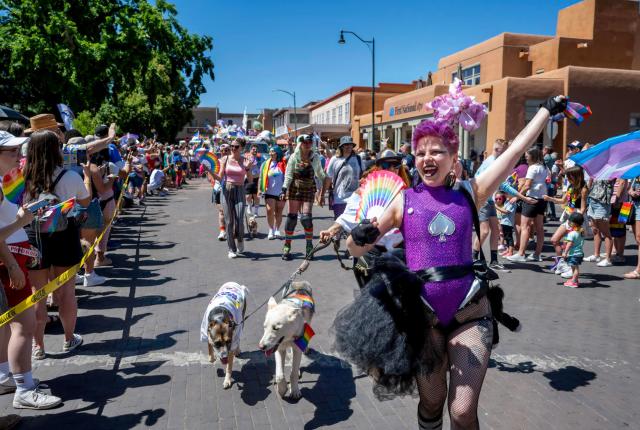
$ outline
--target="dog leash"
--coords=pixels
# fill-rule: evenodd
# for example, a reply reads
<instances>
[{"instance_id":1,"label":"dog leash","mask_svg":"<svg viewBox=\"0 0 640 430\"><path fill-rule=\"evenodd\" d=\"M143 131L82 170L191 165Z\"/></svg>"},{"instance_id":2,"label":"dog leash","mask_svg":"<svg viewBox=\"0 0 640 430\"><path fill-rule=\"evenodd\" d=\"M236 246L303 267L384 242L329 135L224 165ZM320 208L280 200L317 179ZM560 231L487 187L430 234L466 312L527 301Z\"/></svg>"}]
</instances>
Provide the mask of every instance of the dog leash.
<instances>
[{"instance_id":1,"label":"dog leash","mask_svg":"<svg viewBox=\"0 0 640 430\"><path fill-rule=\"evenodd\" d=\"M330 241L326 243L318 242L314 247L310 253L306 255L303 261L293 274L289 277L285 283L281 286L272 294L261 304L255 309L242 319L241 324L242 324L259 310L265 305L267 304L269 300L283 290L283 298L288 292L288 288L291 284L294 279L308 269L310 261L313 257L315 253L327 247L330 243Z\"/></svg>"}]
</instances>

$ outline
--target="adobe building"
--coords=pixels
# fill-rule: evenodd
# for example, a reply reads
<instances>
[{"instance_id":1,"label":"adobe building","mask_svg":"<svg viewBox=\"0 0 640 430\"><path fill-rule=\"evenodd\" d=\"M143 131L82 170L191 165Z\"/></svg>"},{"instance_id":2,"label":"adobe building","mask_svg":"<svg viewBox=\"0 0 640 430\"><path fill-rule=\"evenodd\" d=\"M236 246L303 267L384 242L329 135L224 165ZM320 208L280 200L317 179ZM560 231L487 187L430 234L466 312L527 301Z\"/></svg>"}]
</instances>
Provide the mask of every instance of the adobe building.
<instances>
[{"instance_id":1,"label":"adobe building","mask_svg":"<svg viewBox=\"0 0 640 430\"><path fill-rule=\"evenodd\" d=\"M410 142L412 131L419 122L433 114L425 105L435 97L448 92L448 86L459 74L464 83L466 92L488 107L489 114L482 127L473 133L460 131L461 155L466 158L472 150L476 152L489 151L497 138L513 139L535 114L540 103L550 96L560 94L568 95L572 100L590 106L594 114L578 126L572 121L566 120L549 127L538 138L539 143L552 143L559 154L564 154L566 145L574 140L596 143L612 136L626 133L640 128L640 18L638 1L624 0L584 0L558 12L556 36L546 36L504 33L439 60L438 70L430 74L426 87L386 99L382 110L376 113L376 129L392 148L397 149L402 142ZM371 113L353 117L354 132L361 136L371 131Z\"/></svg>"},{"instance_id":2,"label":"adobe building","mask_svg":"<svg viewBox=\"0 0 640 430\"><path fill-rule=\"evenodd\" d=\"M351 134L353 117L367 113L371 116L371 87L365 86L351 86L309 107L310 117L311 122L308 126L298 129L299 134L316 133L325 141L335 140L342 136ZM410 84L388 83L379 83L375 90L375 110L382 109L385 101L392 97L415 89L415 83Z\"/></svg>"}]
</instances>

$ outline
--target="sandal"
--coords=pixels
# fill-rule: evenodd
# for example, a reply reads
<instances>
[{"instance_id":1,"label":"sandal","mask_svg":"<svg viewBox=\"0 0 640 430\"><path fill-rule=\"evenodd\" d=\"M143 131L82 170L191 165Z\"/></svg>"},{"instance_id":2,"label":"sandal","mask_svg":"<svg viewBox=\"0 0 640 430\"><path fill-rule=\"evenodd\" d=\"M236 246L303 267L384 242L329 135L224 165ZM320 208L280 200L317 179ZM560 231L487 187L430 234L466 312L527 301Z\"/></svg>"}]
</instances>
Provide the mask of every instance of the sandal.
<instances>
[{"instance_id":1,"label":"sandal","mask_svg":"<svg viewBox=\"0 0 640 430\"><path fill-rule=\"evenodd\" d=\"M636 280L640 280L640 272L636 271L638 270L634 270L630 272L623 275L624 278L627 279Z\"/></svg>"},{"instance_id":2,"label":"sandal","mask_svg":"<svg viewBox=\"0 0 640 430\"><path fill-rule=\"evenodd\" d=\"M43 360L46 356L44 349L34 345L32 352L32 359L37 360Z\"/></svg>"}]
</instances>

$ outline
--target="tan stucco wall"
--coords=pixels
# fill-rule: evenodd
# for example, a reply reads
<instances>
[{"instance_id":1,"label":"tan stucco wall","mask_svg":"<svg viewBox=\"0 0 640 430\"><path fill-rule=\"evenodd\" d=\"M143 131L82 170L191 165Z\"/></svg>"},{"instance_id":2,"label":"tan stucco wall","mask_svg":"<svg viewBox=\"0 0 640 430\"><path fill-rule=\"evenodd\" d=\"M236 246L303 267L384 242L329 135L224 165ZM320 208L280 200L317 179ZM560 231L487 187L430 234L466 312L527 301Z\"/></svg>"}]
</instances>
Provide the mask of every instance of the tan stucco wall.
<instances>
[{"instance_id":1,"label":"tan stucco wall","mask_svg":"<svg viewBox=\"0 0 640 430\"><path fill-rule=\"evenodd\" d=\"M560 10L558 13L556 34L558 37L579 38L592 39L594 34L595 14L595 0L586 0Z\"/></svg>"}]
</instances>

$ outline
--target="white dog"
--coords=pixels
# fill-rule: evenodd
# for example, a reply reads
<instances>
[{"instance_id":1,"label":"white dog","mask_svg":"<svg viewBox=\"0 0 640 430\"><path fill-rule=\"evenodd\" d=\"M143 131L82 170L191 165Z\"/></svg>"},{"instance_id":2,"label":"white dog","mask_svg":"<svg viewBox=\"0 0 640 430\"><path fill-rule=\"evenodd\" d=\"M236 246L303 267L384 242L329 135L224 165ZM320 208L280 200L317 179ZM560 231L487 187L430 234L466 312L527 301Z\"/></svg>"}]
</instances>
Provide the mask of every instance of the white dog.
<instances>
[{"instance_id":1,"label":"white dog","mask_svg":"<svg viewBox=\"0 0 640 430\"><path fill-rule=\"evenodd\" d=\"M209 303L203 317L201 325L201 341L208 342L209 360L213 363L218 357L222 364L226 366L223 388L227 389L231 387L231 377L234 357L241 351L239 346L243 328L248 290L245 286L232 282L228 282L223 285Z\"/></svg>"},{"instance_id":2,"label":"white dog","mask_svg":"<svg viewBox=\"0 0 640 430\"><path fill-rule=\"evenodd\" d=\"M264 333L259 343L259 349L265 352L267 356L276 351L276 382L279 396L285 397L288 387L284 372L286 353L287 349L291 347L293 356L288 397L295 400L300 398L301 394L298 385L302 352L294 341L302 337L305 329L305 325L311 322L315 307L310 284L305 281L291 283L291 290L279 304L272 296L268 303L268 308L264 325Z\"/></svg>"}]
</instances>

